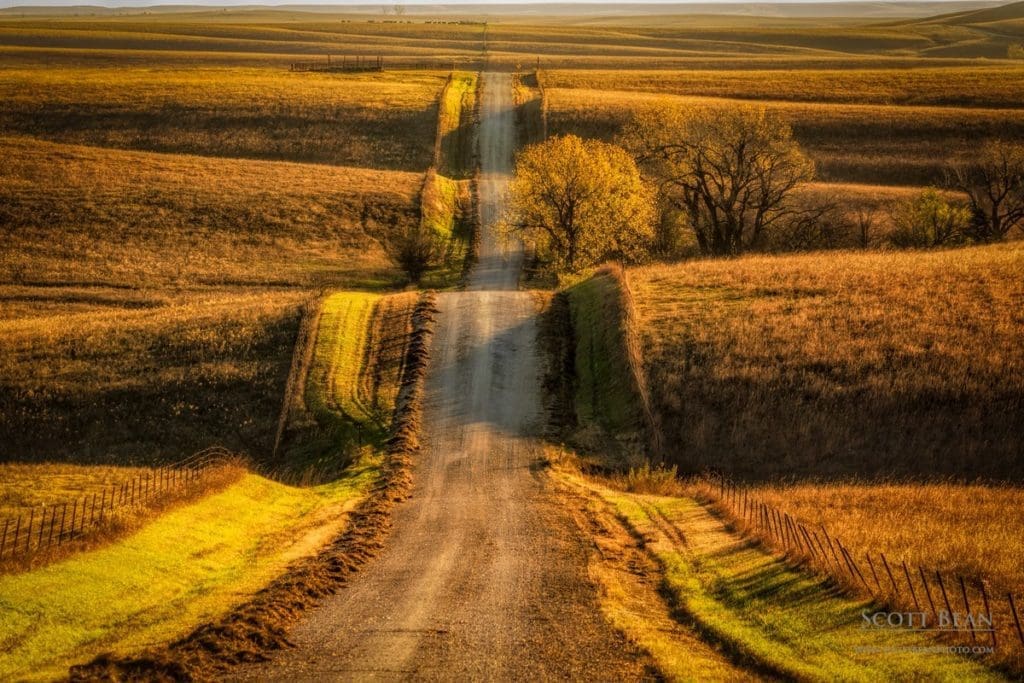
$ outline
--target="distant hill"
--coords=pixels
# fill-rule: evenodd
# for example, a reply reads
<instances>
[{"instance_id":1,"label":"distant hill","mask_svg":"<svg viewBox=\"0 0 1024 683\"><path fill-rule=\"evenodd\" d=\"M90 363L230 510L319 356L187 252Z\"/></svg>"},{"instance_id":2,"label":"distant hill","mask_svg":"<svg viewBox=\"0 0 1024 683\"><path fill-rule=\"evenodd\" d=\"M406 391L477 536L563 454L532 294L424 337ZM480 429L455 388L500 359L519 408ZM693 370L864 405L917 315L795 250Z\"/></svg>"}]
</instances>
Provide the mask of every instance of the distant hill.
<instances>
[{"instance_id":1,"label":"distant hill","mask_svg":"<svg viewBox=\"0 0 1024 683\"><path fill-rule=\"evenodd\" d=\"M615 3L611 2L579 3L426 4L384 2L380 4L281 4L255 5L228 1L185 5L174 5L136 0L103 0L95 5L57 5L61 0L23 0L18 5L0 10L0 14L27 14L38 15L91 14L97 16L138 12L160 13L228 11L235 12L276 10L289 13L300 12L382 16L384 7L402 4L406 18L432 16L447 18L507 17L518 18L563 16L568 17L632 17L666 15L713 15L794 18L839 17L878 19L921 19L938 15L951 17L982 15L990 11L995 16L1004 9L991 0L901 0L892 2L855 0L830 2L785 2Z\"/></svg>"}]
</instances>

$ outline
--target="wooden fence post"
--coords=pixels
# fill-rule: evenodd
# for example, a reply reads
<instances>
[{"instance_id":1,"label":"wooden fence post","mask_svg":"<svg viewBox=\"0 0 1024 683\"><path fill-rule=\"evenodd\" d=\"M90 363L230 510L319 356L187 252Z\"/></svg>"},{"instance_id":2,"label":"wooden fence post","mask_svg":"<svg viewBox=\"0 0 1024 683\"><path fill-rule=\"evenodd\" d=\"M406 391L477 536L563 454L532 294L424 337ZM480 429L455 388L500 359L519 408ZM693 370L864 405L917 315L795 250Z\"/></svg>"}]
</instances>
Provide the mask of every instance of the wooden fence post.
<instances>
[{"instance_id":1,"label":"wooden fence post","mask_svg":"<svg viewBox=\"0 0 1024 683\"><path fill-rule=\"evenodd\" d=\"M0 560L3 557L6 545L8 530L10 523L10 518L5 519L4 528L2 534L2 539L0 539Z\"/></svg>"},{"instance_id":2,"label":"wooden fence post","mask_svg":"<svg viewBox=\"0 0 1024 683\"><path fill-rule=\"evenodd\" d=\"M820 538L814 529L810 529L810 533L811 533L820 551L821 556L827 569L828 566L828 556L825 551L823 544L821 544ZM836 569L839 569L838 565Z\"/></svg>"},{"instance_id":3,"label":"wooden fence post","mask_svg":"<svg viewBox=\"0 0 1024 683\"><path fill-rule=\"evenodd\" d=\"M58 536L58 546L61 545L64 537L65 529L66 517L67 503L65 502L62 509L62 518L59 535Z\"/></svg>"},{"instance_id":4,"label":"wooden fence post","mask_svg":"<svg viewBox=\"0 0 1024 683\"><path fill-rule=\"evenodd\" d=\"M37 541L37 551L42 548L42 541L45 525L45 520L46 510L45 505L42 510Z\"/></svg>"},{"instance_id":5,"label":"wooden fence post","mask_svg":"<svg viewBox=\"0 0 1024 683\"><path fill-rule=\"evenodd\" d=\"M802 533L805 540L808 548L810 549L812 558L817 559L819 558L806 528L800 523L799 528L800 532Z\"/></svg>"},{"instance_id":6,"label":"wooden fence post","mask_svg":"<svg viewBox=\"0 0 1024 683\"><path fill-rule=\"evenodd\" d=\"M1012 592L1007 594L1009 604L1019 638L1023 646L1024 644L1024 631L1021 626Z\"/></svg>"},{"instance_id":7,"label":"wooden fence post","mask_svg":"<svg viewBox=\"0 0 1024 683\"><path fill-rule=\"evenodd\" d=\"M16 523L15 530L14 539L12 543L12 556L16 553L17 549L17 543L19 538L22 518L22 517L19 513Z\"/></svg>"},{"instance_id":8,"label":"wooden fence post","mask_svg":"<svg viewBox=\"0 0 1024 683\"><path fill-rule=\"evenodd\" d=\"M841 543L837 537L836 541L840 548L840 549L848 558L857 575L868 592L870 593L870 588L853 557L849 552Z\"/></svg>"},{"instance_id":9,"label":"wooden fence post","mask_svg":"<svg viewBox=\"0 0 1024 683\"><path fill-rule=\"evenodd\" d=\"M870 556L870 553L866 553L866 557L869 564L869 567L873 576L874 581L877 587L880 595L882 591L876 570L875 569L873 562Z\"/></svg>"},{"instance_id":10,"label":"wooden fence post","mask_svg":"<svg viewBox=\"0 0 1024 683\"><path fill-rule=\"evenodd\" d=\"M922 581L927 598L932 611L936 619L938 618L937 611L932 597L927 579L922 567L919 566L919 571Z\"/></svg>"},{"instance_id":11,"label":"wooden fence post","mask_svg":"<svg viewBox=\"0 0 1024 683\"><path fill-rule=\"evenodd\" d=\"M892 584L895 595L899 596L899 592L898 587L884 553L880 553L881 558L884 566Z\"/></svg>"},{"instance_id":12,"label":"wooden fence post","mask_svg":"<svg viewBox=\"0 0 1024 683\"><path fill-rule=\"evenodd\" d=\"M918 599L916 595L916 591L912 583L911 577L905 560L902 560L902 566L904 571L916 610L920 611L921 609Z\"/></svg>"},{"instance_id":13,"label":"wooden fence post","mask_svg":"<svg viewBox=\"0 0 1024 683\"><path fill-rule=\"evenodd\" d=\"M969 629L971 634L972 642L977 642L973 616L970 606L965 582L962 575L959 575L958 578L965 607Z\"/></svg>"},{"instance_id":14,"label":"wooden fence post","mask_svg":"<svg viewBox=\"0 0 1024 683\"><path fill-rule=\"evenodd\" d=\"M987 593L984 580L979 580L980 591L982 596L990 633L991 640L993 651L997 646L997 640L995 622L993 618Z\"/></svg>"},{"instance_id":15,"label":"wooden fence post","mask_svg":"<svg viewBox=\"0 0 1024 683\"><path fill-rule=\"evenodd\" d=\"M945 605L949 615L950 619L952 619L953 613L952 607L942 579L941 574L938 569L936 571L936 575L939 586L942 593Z\"/></svg>"},{"instance_id":16,"label":"wooden fence post","mask_svg":"<svg viewBox=\"0 0 1024 683\"><path fill-rule=\"evenodd\" d=\"M47 547L52 545L55 523L56 509L55 505L52 511L49 531L47 539Z\"/></svg>"},{"instance_id":17,"label":"wooden fence post","mask_svg":"<svg viewBox=\"0 0 1024 683\"><path fill-rule=\"evenodd\" d=\"M77 515L77 501L74 501L72 509L72 515L71 522L70 526L69 539L74 537L75 531L75 526Z\"/></svg>"}]
</instances>

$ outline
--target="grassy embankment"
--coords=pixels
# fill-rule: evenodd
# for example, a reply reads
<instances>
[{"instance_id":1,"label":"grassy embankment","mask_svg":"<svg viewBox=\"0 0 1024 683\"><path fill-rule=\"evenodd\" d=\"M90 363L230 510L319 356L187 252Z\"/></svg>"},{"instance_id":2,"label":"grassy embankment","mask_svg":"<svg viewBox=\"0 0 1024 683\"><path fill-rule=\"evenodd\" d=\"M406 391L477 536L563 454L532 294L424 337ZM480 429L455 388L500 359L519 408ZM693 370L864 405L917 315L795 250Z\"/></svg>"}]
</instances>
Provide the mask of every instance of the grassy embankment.
<instances>
[{"instance_id":1,"label":"grassy embankment","mask_svg":"<svg viewBox=\"0 0 1024 683\"><path fill-rule=\"evenodd\" d=\"M87 661L103 651L126 655L183 635L199 624L214 620L244 601L298 559L315 553L344 529L346 515L380 478L378 450L372 445L347 449L344 474L327 483L305 488L288 486L251 474L200 501L166 512L130 537L34 571L0 577L0 608L10 616L0 628L4 654L0 659L0 675L6 678L45 679L60 675L71 664ZM318 424L314 429L334 435L340 427L360 426L367 434L383 433L382 417L394 408L415 295L380 296L367 294L338 294L326 299L305 393L306 415ZM319 471L338 472L319 463Z\"/></svg>"},{"instance_id":2,"label":"grassy embankment","mask_svg":"<svg viewBox=\"0 0 1024 683\"><path fill-rule=\"evenodd\" d=\"M478 79L477 74L465 72L453 72L452 77L440 95L438 120L435 141L435 160L424 181L421 193L421 228L430 232L439 243L442 254L439 267L427 274L424 284L429 287L444 287L456 281L468 267L467 259L473 259L473 242L477 219L472 184L477 164L477 115Z\"/></svg>"},{"instance_id":3,"label":"grassy embankment","mask_svg":"<svg viewBox=\"0 0 1024 683\"><path fill-rule=\"evenodd\" d=\"M854 550L884 552L891 561L988 579L992 592L1018 590L1024 579L1018 559L1024 521L1018 457L1024 439L1020 347L1024 319L1020 314L1021 246L1013 244L934 253L854 254L743 258L629 270L640 355L667 458L685 473L711 469L748 484L757 495L808 523L822 523ZM577 344L576 366L581 387L598 378L590 344ZM604 297L570 296L575 320L598 316ZM626 348L614 339L598 353L618 355L619 384L628 384ZM611 390L600 395L625 407L635 405L634 393ZM616 284L609 277L584 282L593 291Z\"/></svg>"},{"instance_id":4,"label":"grassy embankment","mask_svg":"<svg viewBox=\"0 0 1024 683\"><path fill-rule=\"evenodd\" d=\"M927 651L936 644L927 635L906 630L864 630L861 609L874 609L870 603L838 594L830 582L806 573L732 533L724 523L690 497L652 495L624 492L561 467L556 476L588 507L588 514L604 530L595 537L603 552L591 559L591 576L600 584L602 609L614 625L650 654L660 672L671 680L771 680L780 678L816 681L898 680L926 675L939 680L1002 680L1002 676L974 660L941 651ZM660 591L667 604L635 610L644 588L632 572L615 568L616 557L640 551L655 562L661 577Z\"/></svg>"}]
</instances>

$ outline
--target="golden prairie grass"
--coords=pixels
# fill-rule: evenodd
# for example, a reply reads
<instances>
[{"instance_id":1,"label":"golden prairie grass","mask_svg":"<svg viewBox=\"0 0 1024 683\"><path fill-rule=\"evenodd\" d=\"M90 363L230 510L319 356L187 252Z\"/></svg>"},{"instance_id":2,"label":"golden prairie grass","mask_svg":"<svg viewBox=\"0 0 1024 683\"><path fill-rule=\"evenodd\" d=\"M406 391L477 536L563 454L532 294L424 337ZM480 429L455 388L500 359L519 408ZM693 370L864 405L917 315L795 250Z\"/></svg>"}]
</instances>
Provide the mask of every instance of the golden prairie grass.
<instances>
[{"instance_id":1,"label":"golden prairie grass","mask_svg":"<svg viewBox=\"0 0 1024 683\"><path fill-rule=\"evenodd\" d=\"M826 181L902 185L918 185L941 182L944 166L952 159L971 158L986 140L1024 135L1024 110L947 107L930 107L805 102L761 101L756 104L777 113L792 125L795 137L816 164L819 176ZM587 137L613 139L636 110L661 104L672 104L684 107L728 108L750 103L745 100L660 95L654 92L633 92L601 90L549 88L549 121L552 134L573 133Z\"/></svg>"},{"instance_id":2,"label":"golden prairie grass","mask_svg":"<svg viewBox=\"0 0 1024 683\"><path fill-rule=\"evenodd\" d=\"M828 102L900 105L953 105L977 108L1020 108L1024 98L1024 69L1016 66L985 66L979 67L825 69L775 69L656 71L550 70L545 73L546 85L553 88L651 92L674 95L781 101Z\"/></svg>"},{"instance_id":3,"label":"golden prairie grass","mask_svg":"<svg viewBox=\"0 0 1024 683\"><path fill-rule=\"evenodd\" d=\"M630 271L648 386L671 460L687 472L716 468L741 479L891 477L1021 480L1020 454L1024 449L1024 319L1023 244L1011 244L934 253L840 253L691 262L672 266L654 266Z\"/></svg>"},{"instance_id":4,"label":"golden prairie grass","mask_svg":"<svg viewBox=\"0 0 1024 683\"><path fill-rule=\"evenodd\" d=\"M20 463L0 463L0 519L18 514L22 509L65 502L105 490L109 491L112 485L118 485L150 470L143 468L104 466L85 466L67 463L30 464Z\"/></svg>"},{"instance_id":5,"label":"golden prairie grass","mask_svg":"<svg viewBox=\"0 0 1024 683\"><path fill-rule=\"evenodd\" d=\"M43 59L36 67L5 69L0 75L0 133L27 135L59 142L164 152L308 162L422 172L431 164L431 145L437 115L436 98L444 79L438 72L330 73L292 73L283 69L209 67L185 69L150 67L103 68L87 67L49 68Z\"/></svg>"},{"instance_id":6,"label":"golden prairie grass","mask_svg":"<svg viewBox=\"0 0 1024 683\"><path fill-rule=\"evenodd\" d=\"M64 290L52 287L45 315L26 314L0 322L0 458L4 461L139 465L171 462L215 443L260 458L271 450L304 293L283 291L199 294L183 292L167 301L123 306L116 305L117 290L97 291L98 301L87 308L89 290L73 292L79 302L72 313L59 309Z\"/></svg>"},{"instance_id":7,"label":"golden prairie grass","mask_svg":"<svg viewBox=\"0 0 1024 683\"><path fill-rule=\"evenodd\" d=\"M373 286L396 282L397 272L381 245L396 230L418 219L415 204L421 178L418 174L304 164L215 159L190 156L132 152L42 142L20 137L0 139L0 152L6 160L0 169L0 223L6 242L0 261L0 282L15 284L105 284L113 286L278 285L314 286L331 284Z\"/></svg>"},{"instance_id":8,"label":"golden prairie grass","mask_svg":"<svg viewBox=\"0 0 1024 683\"><path fill-rule=\"evenodd\" d=\"M986 578L997 589L1020 591L1024 584L1024 566L1020 561L1024 548L1024 492L1021 488L976 484L901 482L799 482L775 485L755 485L749 493L803 521L824 526L847 545L863 552L883 553L890 559L954 575Z\"/></svg>"}]
</instances>

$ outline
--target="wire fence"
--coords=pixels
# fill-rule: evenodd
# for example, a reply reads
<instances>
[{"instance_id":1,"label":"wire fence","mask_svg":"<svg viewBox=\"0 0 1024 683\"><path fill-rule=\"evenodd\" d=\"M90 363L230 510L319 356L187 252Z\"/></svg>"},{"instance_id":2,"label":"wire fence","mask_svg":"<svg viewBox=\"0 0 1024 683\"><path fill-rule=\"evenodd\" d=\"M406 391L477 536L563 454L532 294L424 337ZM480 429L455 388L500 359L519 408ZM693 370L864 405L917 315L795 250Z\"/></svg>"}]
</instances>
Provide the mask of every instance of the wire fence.
<instances>
[{"instance_id":1,"label":"wire fence","mask_svg":"<svg viewBox=\"0 0 1024 683\"><path fill-rule=\"evenodd\" d=\"M221 447L210 447L180 461L139 474L128 480L106 486L100 490L69 501L34 507L15 517L0 520L0 561L23 559L61 546L85 535L112 520L118 513L147 506L172 492L184 491L196 485L208 471L235 457L233 453Z\"/></svg>"},{"instance_id":2,"label":"wire fence","mask_svg":"<svg viewBox=\"0 0 1024 683\"><path fill-rule=\"evenodd\" d=\"M914 626L930 625L929 631L970 640L972 644L990 645L994 650L1001 645L1014 648L1019 656L1024 648L1024 629L1021 622L1020 602L1012 591L994 593L986 580L908 564L905 560L892 558L878 550L854 551L822 525L806 524L723 477L707 479L706 494L718 503L743 531L785 554L789 559L830 576L851 591L867 594L882 604L901 609L913 609L919 620ZM900 615L901 625L906 625L906 617Z\"/></svg>"}]
</instances>

